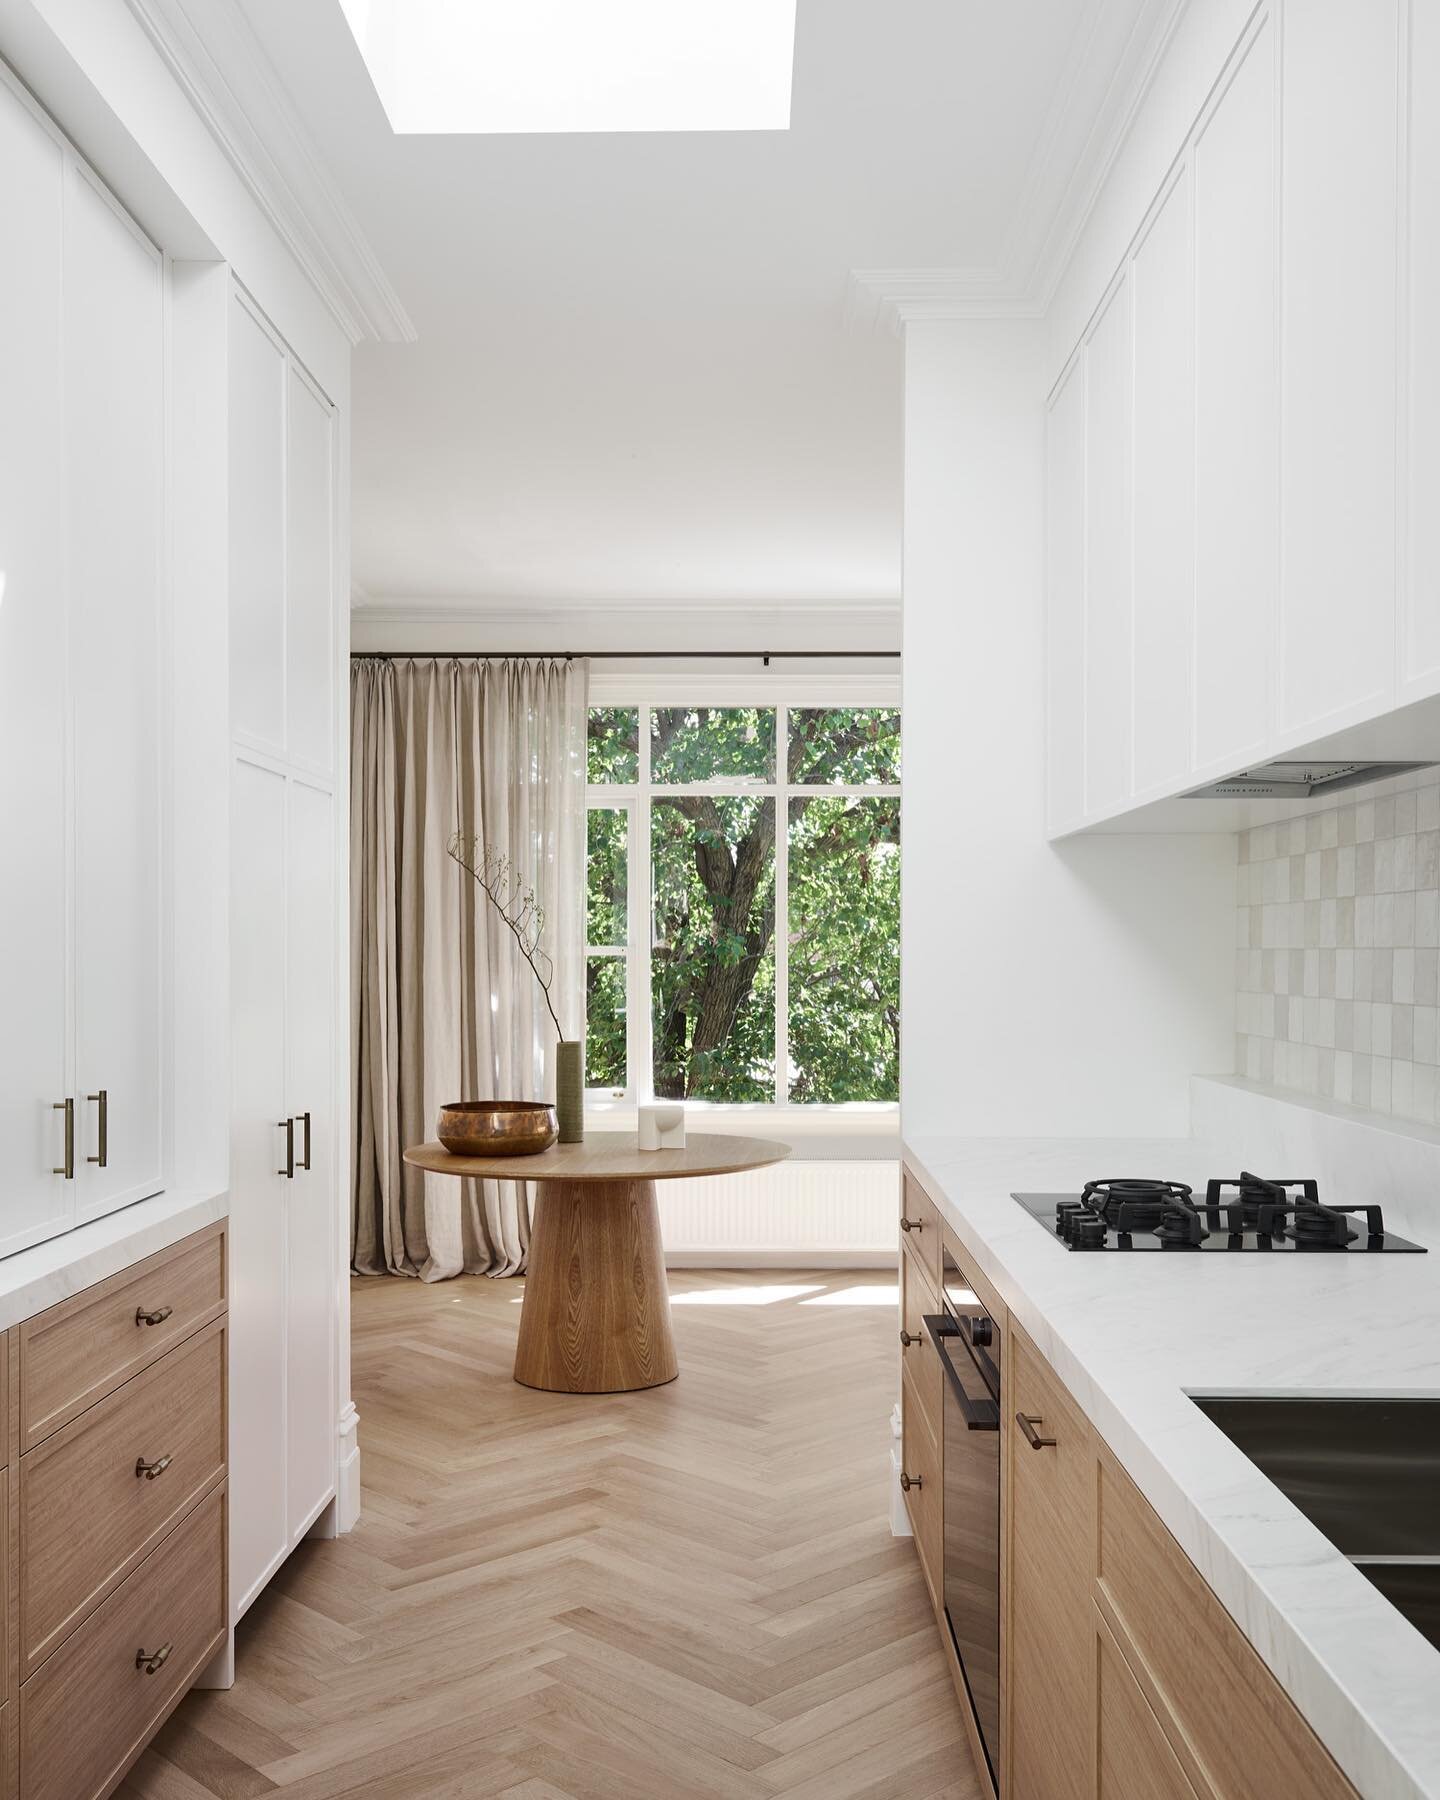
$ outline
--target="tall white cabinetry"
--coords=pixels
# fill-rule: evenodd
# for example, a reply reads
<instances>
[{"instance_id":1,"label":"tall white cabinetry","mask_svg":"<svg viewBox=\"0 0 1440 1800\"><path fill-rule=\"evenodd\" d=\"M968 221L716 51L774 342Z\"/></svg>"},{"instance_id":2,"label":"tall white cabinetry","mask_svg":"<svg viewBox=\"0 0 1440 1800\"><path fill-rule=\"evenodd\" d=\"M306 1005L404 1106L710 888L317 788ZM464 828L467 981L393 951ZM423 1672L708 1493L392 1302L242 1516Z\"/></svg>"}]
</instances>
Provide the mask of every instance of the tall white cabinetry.
<instances>
[{"instance_id":1,"label":"tall white cabinetry","mask_svg":"<svg viewBox=\"0 0 1440 1800\"><path fill-rule=\"evenodd\" d=\"M0 316L0 803L7 839L0 902L0 1256L158 1192L164 1184L162 1080L162 630L164 511L164 265L161 257L48 121L0 76L0 240L5 247Z\"/></svg>"},{"instance_id":2,"label":"tall white cabinetry","mask_svg":"<svg viewBox=\"0 0 1440 1800\"><path fill-rule=\"evenodd\" d=\"M341 837L337 815L336 445L333 409L269 324L237 288L229 323L232 817L232 994L231 1593L236 1618L336 1496L338 1404L336 1359L339 1246L336 1120L336 859Z\"/></svg>"},{"instance_id":3,"label":"tall white cabinetry","mask_svg":"<svg viewBox=\"0 0 1440 1800\"><path fill-rule=\"evenodd\" d=\"M1050 829L1055 835L1117 819L1152 801L1385 718L1404 703L1440 695L1440 538L1434 496L1440 477L1440 125L1440 30L1430 9L1395 0L1261 0L1211 83L1198 118L1175 121L1173 160L1050 396L1047 483ZM1434 755L1437 731L1407 747L1402 720L1383 755Z\"/></svg>"}]
</instances>

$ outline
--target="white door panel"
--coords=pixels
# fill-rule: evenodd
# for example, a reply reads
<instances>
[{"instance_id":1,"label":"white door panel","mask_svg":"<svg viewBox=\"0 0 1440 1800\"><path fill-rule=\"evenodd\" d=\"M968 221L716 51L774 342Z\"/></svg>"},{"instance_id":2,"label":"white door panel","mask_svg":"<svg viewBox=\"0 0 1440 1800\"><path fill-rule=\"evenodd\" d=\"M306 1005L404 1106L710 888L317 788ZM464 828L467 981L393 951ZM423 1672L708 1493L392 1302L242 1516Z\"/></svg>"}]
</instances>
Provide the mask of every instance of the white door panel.
<instances>
[{"instance_id":1,"label":"white door panel","mask_svg":"<svg viewBox=\"0 0 1440 1800\"><path fill-rule=\"evenodd\" d=\"M1047 625L1046 672L1047 699L1047 818L1052 832L1078 825L1084 818L1084 609L1085 384L1083 364L1077 359L1052 401L1046 421L1046 596Z\"/></svg>"},{"instance_id":2,"label":"white door panel","mask_svg":"<svg viewBox=\"0 0 1440 1800\"><path fill-rule=\"evenodd\" d=\"M1085 346L1085 811L1091 817L1120 807L1131 792L1132 616L1130 536L1130 458L1132 406L1132 336L1131 285L1127 271Z\"/></svg>"},{"instance_id":3,"label":"white door panel","mask_svg":"<svg viewBox=\"0 0 1440 1800\"><path fill-rule=\"evenodd\" d=\"M73 674L77 1173L78 1218L83 1221L156 1191L162 1186L160 992L160 608L163 544L163 363L162 272L158 255L74 164L67 184L64 256L64 356L70 657ZM100 1102L86 1097L104 1092L108 1122L104 1163L100 1163Z\"/></svg>"},{"instance_id":4,"label":"white door panel","mask_svg":"<svg viewBox=\"0 0 1440 1800\"><path fill-rule=\"evenodd\" d=\"M284 415L287 372L284 355L238 295L232 301L229 340L229 517L231 727L236 736L278 755L283 754L286 722L285 679L285 534Z\"/></svg>"},{"instance_id":5,"label":"white door panel","mask_svg":"<svg viewBox=\"0 0 1440 1800\"><path fill-rule=\"evenodd\" d=\"M326 773L333 767L334 745L333 428L331 411L292 367L288 377L286 508L287 753L292 759Z\"/></svg>"},{"instance_id":6,"label":"white door panel","mask_svg":"<svg viewBox=\"0 0 1440 1800\"><path fill-rule=\"evenodd\" d=\"M286 782L284 776L237 759L233 774L231 879L232 1117L230 1231L231 1607L238 1618L288 1549L286 1510L286 1209L290 1183L282 1176L284 1103Z\"/></svg>"},{"instance_id":7,"label":"white door panel","mask_svg":"<svg viewBox=\"0 0 1440 1800\"><path fill-rule=\"evenodd\" d=\"M294 1183L285 1183L287 1282L287 1522L292 1543L334 1492L337 1410L334 1391L336 1284L338 1280L333 1106L335 989L334 798L297 779L290 784L288 872L287 1013L288 1112L296 1117L297 1158L303 1147L302 1115L309 1112L309 1168L298 1168Z\"/></svg>"},{"instance_id":8,"label":"white door panel","mask_svg":"<svg viewBox=\"0 0 1440 1800\"><path fill-rule=\"evenodd\" d=\"M63 1159L63 1114L51 1109L72 1093L67 1064L70 948L68 939L66 789L66 633L62 574L61 255L64 165L62 148L10 90L0 82L0 241L4 246L4 278L0 282L0 711L0 817L6 837L5 878L0 881L0 1230L0 1256L66 1229L73 1220L76 1185L51 1172Z\"/></svg>"}]
</instances>

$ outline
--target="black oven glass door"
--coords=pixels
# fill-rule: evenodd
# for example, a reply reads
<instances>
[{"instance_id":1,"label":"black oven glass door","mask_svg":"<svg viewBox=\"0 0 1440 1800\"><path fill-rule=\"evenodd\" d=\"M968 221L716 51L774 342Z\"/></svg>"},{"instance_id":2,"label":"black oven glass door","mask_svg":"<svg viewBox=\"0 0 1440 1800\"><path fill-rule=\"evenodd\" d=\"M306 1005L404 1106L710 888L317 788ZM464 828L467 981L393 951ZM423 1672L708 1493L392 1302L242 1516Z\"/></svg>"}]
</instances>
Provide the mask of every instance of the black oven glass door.
<instances>
[{"instance_id":1,"label":"black oven glass door","mask_svg":"<svg viewBox=\"0 0 1440 1800\"><path fill-rule=\"evenodd\" d=\"M926 1322L947 1374L944 1397L943 1592L945 1610L993 1778L997 1776L1000 1733L1000 1449L998 1378L992 1393L989 1377L994 1366L983 1345L973 1346L977 1316L969 1313L958 1320L946 1314ZM988 1336L982 1324L978 1336Z\"/></svg>"}]
</instances>

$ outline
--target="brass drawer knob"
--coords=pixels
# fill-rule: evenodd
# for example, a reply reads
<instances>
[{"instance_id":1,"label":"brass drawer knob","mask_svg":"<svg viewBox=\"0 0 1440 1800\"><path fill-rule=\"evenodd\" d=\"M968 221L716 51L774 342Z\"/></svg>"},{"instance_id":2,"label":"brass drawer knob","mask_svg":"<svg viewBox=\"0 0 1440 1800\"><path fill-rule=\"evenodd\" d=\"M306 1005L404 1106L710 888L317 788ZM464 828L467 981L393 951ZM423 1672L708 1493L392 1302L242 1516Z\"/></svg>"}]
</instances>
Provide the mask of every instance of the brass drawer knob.
<instances>
[{"instance_id":1,"label":"brass drawer knob","mask_svg":"<svg viewBox=\"0 0 1440 1800\"><path fill-rule=\"evenodd\" d=\"M903 1491L907 1493L912 1490L923 1490L923 1476L911 1476L901 1472L900 1479L900 1484Z\"/></svg>"},{"instance_id":2,"label":"brass drawer knob","mask_svg":"<svg viewBox=\"0 0 1440 1800\"><path fill-rule=\"evenodd\" d=\"M142 1457L136 1459L135 1470L136 1478L151 1481L157 1478L167 1470L173 1459L172 1454L167 1453L152 1461L147 1461Z\"/></svg>"},{"instance_id":3,"label":"brass drawer knob","mask_svg":"<svg viewBox=\"0 0 1440 1800\"><path fill-rule=\"evenodd\" d=\"M154 1652L147 1652L143 1648L136 1650L135 1667L148 1675L156 1674L169 1659L173 1651L173 1643L167 1641Z\"/></svg>"},{"instance_id":4,"label":"brass drawer knob","mask_svg":"<svg viewBox=\"0 0 1440 1800\"><path fill-rule=\"evenodd\" d=\"M922 1341L920 1334L910 1334L906 1329L902 1328L899 1335L902 1347L906 1349Z\"/></svg>"},{"instance_id":5,"label":"brass drawer knob","mask_svg":"<svg viewBox=\"0 0 1440 1800\"><path fill-rule=\"evenodd\" d=\"M156 1309L148 1311L143 1308L137 1308L135 1319L137 1328L143 1326L153 1326L162 1323L171 1316L173 1308L167 1305Z\"/></svg>"},{"instance_id":6,"label":"brass drawer knob","mask_svg":"<svg viewBox=\"0 0 1440 1800\"><path fill-rule=\"evenodd\" d=\"M899 1222L902 1232L923 1232L924 1226L923 1221L909 1219L902 1215Z\"/></svg>"}]
</instances>

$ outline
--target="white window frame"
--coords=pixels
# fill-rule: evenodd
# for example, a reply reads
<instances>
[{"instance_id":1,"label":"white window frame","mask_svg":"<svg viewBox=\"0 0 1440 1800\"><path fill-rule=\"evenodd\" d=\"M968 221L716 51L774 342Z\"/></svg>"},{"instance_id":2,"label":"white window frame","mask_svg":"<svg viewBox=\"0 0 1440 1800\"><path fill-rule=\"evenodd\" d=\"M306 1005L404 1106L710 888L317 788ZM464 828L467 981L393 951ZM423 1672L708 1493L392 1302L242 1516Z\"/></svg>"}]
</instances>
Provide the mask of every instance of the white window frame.
<instances>
[{"instance_id":1,"label":"white window frame","mask_svg":"<svg viewBox=\"0 0 1440 1800\"><path fill-rule=\"evenodd\" d=\"M593 954L624 954L627 960L627 1087L623 1095L608 1087L587 1090L587 1108L598 1113L629 1111L653 1099L651 860L651 800L689 794L775 796L775 1084L771 1101L742 1104L686 1100L686 1110L819 1117L897 1114L898 1102L795 1102L790 1099L789 1018L788 848L789 803L793 797L900 798L902 784L847 784L791 783L788 778L788 715L793 709L901 706L898 674L794 677L781 666L761 676L605 673L590 675L589 708L639 708L639 779L633 783L587 784L586 809L624 810L627 815L627 943L625 947L585 945L586 969ZM674 706L763 707L776 711L776 781L739 778L681 785L651 783L649 709Z\"/></svg>"}]
</instances>

